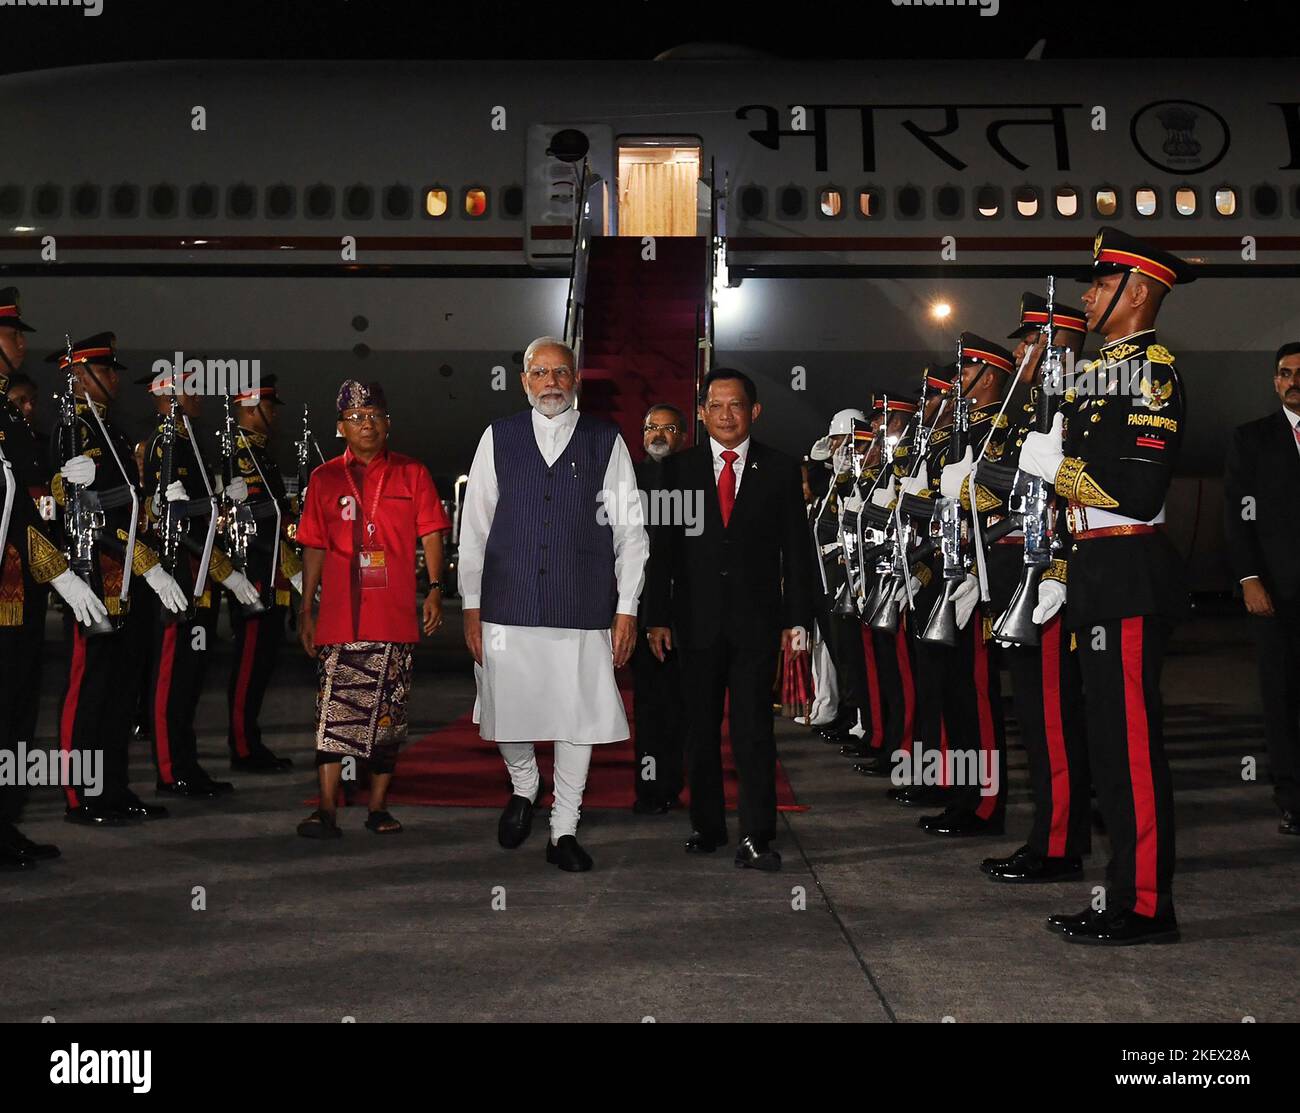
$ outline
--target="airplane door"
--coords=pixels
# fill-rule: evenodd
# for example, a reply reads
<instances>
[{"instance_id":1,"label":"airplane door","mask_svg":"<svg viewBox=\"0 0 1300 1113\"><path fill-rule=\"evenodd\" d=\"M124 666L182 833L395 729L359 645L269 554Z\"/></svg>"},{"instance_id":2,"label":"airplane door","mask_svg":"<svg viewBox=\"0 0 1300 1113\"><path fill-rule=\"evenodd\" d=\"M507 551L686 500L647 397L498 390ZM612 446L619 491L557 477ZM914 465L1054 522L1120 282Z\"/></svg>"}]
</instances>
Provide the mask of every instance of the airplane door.
<instances>
[{"instance_id":1,"label":"airplane door","mask_svg":"<svg viewBox=\"0 0 1300 1113\"><path fill-rule=\"evenodd\" d=\"M525 252L529 264L542 269L567 270L571 254L576 199L581 163L569 164L547 154L552 135L567 128L574 128L586 135L590 145L587 157L590 172L589 191L593 205L607 203L608 190L593 189L591 184L598 178L607 184L614 181L612 128L608 125L567 123L563 124L533 124L528 127L526 150L527 164ZM605 232L608 216L594 212L596 228Z\"/></svg>"}]
</instances>

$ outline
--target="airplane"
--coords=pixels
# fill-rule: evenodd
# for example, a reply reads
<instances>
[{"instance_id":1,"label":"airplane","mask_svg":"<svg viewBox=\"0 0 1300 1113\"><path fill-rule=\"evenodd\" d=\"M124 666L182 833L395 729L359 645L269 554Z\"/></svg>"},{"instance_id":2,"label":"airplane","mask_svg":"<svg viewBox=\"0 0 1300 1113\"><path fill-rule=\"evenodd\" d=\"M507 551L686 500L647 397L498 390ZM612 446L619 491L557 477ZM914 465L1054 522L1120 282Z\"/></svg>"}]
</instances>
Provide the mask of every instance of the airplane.
<instances>
[{"instance_id":1,"label":"airplane","mask_svg":"<svg viewBox=\"0 0 1300 1113\"><path fill-rule=\"evenodd\" d=\"M0 171L0 277L22 289L25 316L37 326L27 370L72 336L112 329L132 370L174 356L259 360L290 403L308 402L325 438L338 381L351 377L384 381L393 411L393 446L422 458L445 485L466 469L483 426L523 405L517 375L524 346L539 334L563 335L581 347L585 405L616 417L635 454L647 401L669 400L688 412L703 368L735 365L755 377L764 407L758 435L791 453L804 454L834 412L883 390L911 394L924 364L948 359L961 329L996 339L1014 328L1021 291L1042 292L1051 273L1060 299L1078 305L1097 227L1112 223L1199 264L1199 281L1172 293L1159 319L1160 342L1174 352L1189 398L1186 442L1169 505L1169 527L1202 591L1227 587L1220 520L1222 454L1231 428L1272 406L1271 353L1300 334L1296 279L1300 276L1300 105L1286 61L1150 61L1109 82L1107 61L789 62L707 45L684 47L644 62L431 62L165 61L33 71L0 78L0 106L14 138ZM149 412L140 390L124 411L141 425Z\"/></svg>"}]
</instances>

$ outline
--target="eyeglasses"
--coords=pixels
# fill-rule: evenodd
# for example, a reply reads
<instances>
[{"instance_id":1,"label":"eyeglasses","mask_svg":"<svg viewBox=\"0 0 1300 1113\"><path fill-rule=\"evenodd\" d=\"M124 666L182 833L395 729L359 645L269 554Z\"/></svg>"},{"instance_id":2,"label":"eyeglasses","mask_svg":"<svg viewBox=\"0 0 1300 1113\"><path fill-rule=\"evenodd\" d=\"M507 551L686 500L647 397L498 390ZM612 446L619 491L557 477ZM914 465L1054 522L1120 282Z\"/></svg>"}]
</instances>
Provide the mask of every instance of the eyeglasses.
<instances>
[{"instance_id":1,"label":"eyeglasses","mask_svg":"<svg viewBox=\"0 0 1300 1113\"><path fill-rule=\"evenodd\" d=\"M539 383L553 373L558 382L568 381L574 378L574 371L566 365L554 368L534 367L527 370L526 374L532 382Z\"/></svg>"},{"instance_id":2,"label":"eyeglasses","mask_svg":"<svg viewBox=\"0 0 1300 1113\"><path fill-rule=\"evenodd\" d=\"M377 426L387 421L388 417L387 413L366 413L355 412L342 415L341 420L355 427L360 427L369 422Z\"/></svg>"},{"instance_id":3,"label":"eyeglasses","mask_svg":"<svg viewBox=\"0 0 1300 1113\"><path fill-rule=\"evenodd\" d=\"M674 423L659 425L651 423L646 423L643 427L643 433L664 432L670 434L675 434L681 431L679 426Z\"/></svg>"}]
</instances>

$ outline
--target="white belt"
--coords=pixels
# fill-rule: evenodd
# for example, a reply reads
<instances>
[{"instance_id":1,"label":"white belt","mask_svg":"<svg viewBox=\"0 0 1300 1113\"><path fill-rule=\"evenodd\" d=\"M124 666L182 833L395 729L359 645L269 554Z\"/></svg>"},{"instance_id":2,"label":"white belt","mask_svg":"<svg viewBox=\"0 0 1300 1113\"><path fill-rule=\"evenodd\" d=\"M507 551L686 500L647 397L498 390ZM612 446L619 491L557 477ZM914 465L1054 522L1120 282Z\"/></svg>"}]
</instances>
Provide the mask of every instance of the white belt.
<instances>
[{"instance_id":1,"label":"white belt","mask_svg":"<svg viewBox=\"0 0 1300 1113\"><path fill-rule=\"evenodd\" d=\"M1156 516L1149 520L1142 520L1129 517L1106 510L1088 506L1072 501L1067 504L1066 511L1067 520L1072 534L1078 534L1085 531L1120 526L1145 525L1159 525L1165 522L1165 507L1163 503Z\"/></svg>"}]
</instances>

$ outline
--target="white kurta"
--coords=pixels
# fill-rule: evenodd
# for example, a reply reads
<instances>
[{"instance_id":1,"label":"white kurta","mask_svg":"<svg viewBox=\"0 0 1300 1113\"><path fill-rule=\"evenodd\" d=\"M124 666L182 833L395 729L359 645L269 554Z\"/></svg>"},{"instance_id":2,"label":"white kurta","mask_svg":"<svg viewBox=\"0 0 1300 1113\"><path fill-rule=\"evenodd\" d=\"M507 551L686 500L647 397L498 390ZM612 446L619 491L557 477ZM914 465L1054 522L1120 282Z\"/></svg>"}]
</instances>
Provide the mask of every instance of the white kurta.
<instances>
[{"instance_id":1,"label":"white kurta","mask_svg":"<svg viewBox=\"0 0 1300 1113\"><path fill-rule=\"evenodd\" d=\"M482 622L483 664L475 667L478 696L473 714L483 739L500 742L560 740L587 745L628 739L629 730L622 700L615 682L610 631L517 626ZM604 480L602 498L611 524L617 586L617 613L635 616L649 550L647 533L638 515L626 512L635 503L636 475L626 446L620 436L614 443ZM464 608L480 607L484 553L498 498L491 426L481 437L469 474L462 511L458 571ZM572 408L550 419L533 410L532 422L538 448L548 467L564 453L576 425L579 413Z\"/></svg>"}]
</instances>

